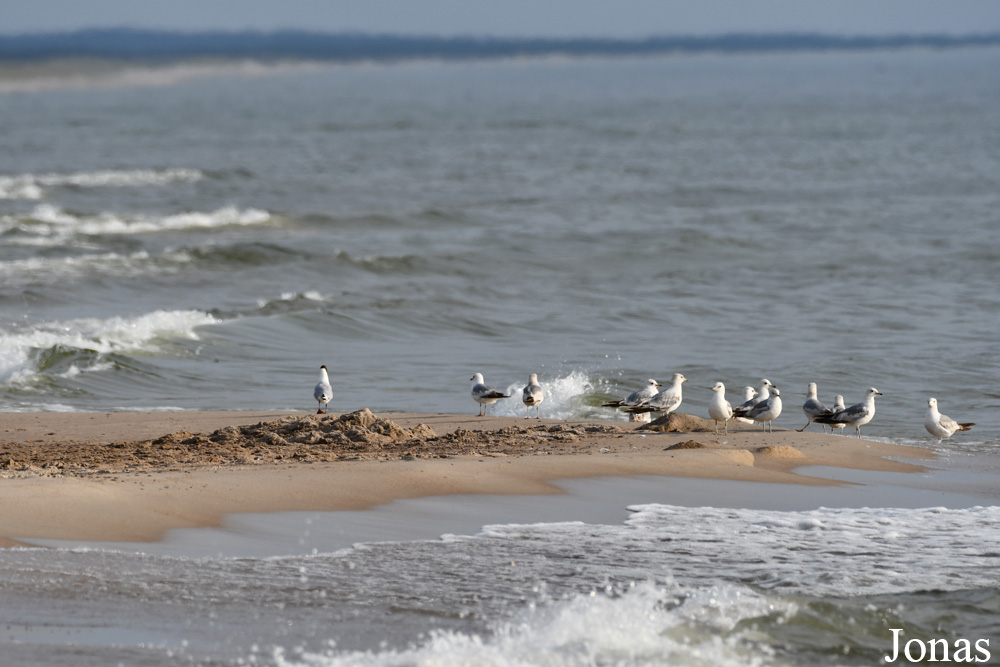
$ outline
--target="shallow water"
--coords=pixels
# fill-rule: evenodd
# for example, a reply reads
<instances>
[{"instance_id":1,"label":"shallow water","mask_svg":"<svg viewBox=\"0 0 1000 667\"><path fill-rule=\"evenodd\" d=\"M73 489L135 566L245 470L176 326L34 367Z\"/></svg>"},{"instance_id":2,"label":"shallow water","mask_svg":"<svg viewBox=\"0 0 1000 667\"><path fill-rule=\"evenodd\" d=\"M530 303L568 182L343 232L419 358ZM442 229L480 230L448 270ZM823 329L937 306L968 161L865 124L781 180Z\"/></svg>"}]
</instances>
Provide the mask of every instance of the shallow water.
<instances>
[{"instance_id":1,"label":"shallow water","mask_svg":"<svg viewBox=\"0 0 1000 667\"><path fill-rule=\"evenodd\" d=\"M870 384L884 392L866 436L935 448L946 471L925 479L866 478L871 507L847 500L777 507L744 502L735 510L690 490L686 502L617 491L581 520L516 512L487 527L440 522L422 524L430 533L350 546L310 540L296 518L276 534L252 521L228 535L237 556L115 552L106 545L6 551L1 559L0 622L4 660L33 664L382 665L514 664L871 665L890 649L888 628L904 626L913 637L1000 637L996 502L1000 304L997 212L1000 208L1000 50L973 50L332 67L187 81L161 87L21 92L0 94L0 410L311 409L316 368L331 367L336 411L472 412L467 379L478 370L496 387L517 392L532 371L548 386L542 416L621 419L599 403L680 370L688 377L683 411L706 416L711 385L723 379L734 397L764 376L782 388L786 409L775 426L799 428L805 384L814 380L828 404L836 393L855 403ZM952 417L979 425L939 444L921 426L928 396ZM252 552L284 541L305 551L280 555ZM490 409L520 416L523 406L511 399ZM194 545L227 543L199 533Z\"/></svg>"}]
</instances>

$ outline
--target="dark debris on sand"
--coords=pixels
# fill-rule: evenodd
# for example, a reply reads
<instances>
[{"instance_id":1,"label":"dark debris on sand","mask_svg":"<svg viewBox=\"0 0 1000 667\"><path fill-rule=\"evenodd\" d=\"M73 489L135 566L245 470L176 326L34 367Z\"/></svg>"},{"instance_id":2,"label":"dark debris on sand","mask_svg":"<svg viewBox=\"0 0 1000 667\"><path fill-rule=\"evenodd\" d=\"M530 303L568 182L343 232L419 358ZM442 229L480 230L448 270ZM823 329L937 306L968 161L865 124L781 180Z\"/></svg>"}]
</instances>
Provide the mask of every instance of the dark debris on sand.
<instances>
[{"instance_id":1,"label":"dark debris on sand","mask_svg":"<svg viewBox=\"0 0 1000 667\"><path fill-rule=\"evenodd\" d=\"M408 430L365 409L335 417L324 415L293 416L252 425L225 427L207 435L181 431L148 441L101 443L18 443L0 446L0 477L51 476L84 476L121 473L178 470L202 467L248 466L283 463L307 463L349 460L399 460L441 458L456 456L499 456L585 453L591 450L588 439L631 431L617 425L552 425L512 426L491 430L457 430L440 436L424 423Z\"/></svg>"}]
</instances>

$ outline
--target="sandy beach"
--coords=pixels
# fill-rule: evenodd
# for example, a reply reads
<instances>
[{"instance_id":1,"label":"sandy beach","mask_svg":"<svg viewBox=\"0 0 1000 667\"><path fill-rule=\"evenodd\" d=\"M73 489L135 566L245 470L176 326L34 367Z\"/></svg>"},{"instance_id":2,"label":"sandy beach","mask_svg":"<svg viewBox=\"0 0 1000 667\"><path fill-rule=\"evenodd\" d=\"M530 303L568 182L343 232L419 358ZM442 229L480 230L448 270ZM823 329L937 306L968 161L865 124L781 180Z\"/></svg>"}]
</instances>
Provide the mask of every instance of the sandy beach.
<instances>
[{"instance_id":1,"label":"sandy beach","mask_svg":"<svg viewBox=\"0 0 1000 667\"><path fill-rule=\"evenodd\" d=\"M756 427L731 423L729 435L715 435L713 422L688 415L672 415L646 426L632 423L534 420L437 414L376 414L365 410L348 414L313 415L273 412L13 413L4 415L0 443L0 542L7 547L32 538L113 541L156 541L170 529L217 526L227 514L309 510L362 510L395 500L454 494L562 494L552 481L593 477L650 475L808 485L832 485L837 481L795 473L802 466L826 466L888 472L920 472L923 467L897 460L931 460L934 454L927 450L822 433L781 430L766 434Z\"/></svg>"}]
</instances>

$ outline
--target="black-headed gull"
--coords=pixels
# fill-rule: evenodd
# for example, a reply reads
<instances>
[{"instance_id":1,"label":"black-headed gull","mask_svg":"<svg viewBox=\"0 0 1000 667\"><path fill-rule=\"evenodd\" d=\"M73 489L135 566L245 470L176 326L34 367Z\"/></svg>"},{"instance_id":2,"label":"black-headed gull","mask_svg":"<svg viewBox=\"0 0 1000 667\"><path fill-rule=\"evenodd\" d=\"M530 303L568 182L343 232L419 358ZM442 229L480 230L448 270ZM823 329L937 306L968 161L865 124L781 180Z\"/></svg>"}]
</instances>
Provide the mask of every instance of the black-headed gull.
<instances>
[{"instance_id":1,"label":"black-headed gull","mask_svg":"<svg viewBox=\"0 0 1000 667\"><path fill-rule=\"evenodd\" d=\"M931 397L928 401L928 407L924 424L926 429L930 434L939 438L949 437L957 432L970 430L976 423L959 423L945 415L941 414L938 409L937 398Z\"/></svg>"},{"instance_id":2,"label":"black-headed gull","mask_svg":"<svg viewBox=\"0 0 1000 667\"><path fill-rule=\"evenodd\" d=\"M480 404L480 411L479 416L485 416L484 406L494 404L497 400L510 397L494 389L485 384L483 375L477 372L470 380L473 382L471 389L471 394L473 399Z\"/></svg>"},{"instance_id":3,"label":"black-headed gull","mask_svg":"<svg viewBox=\"0 0 1000 667\"><path fill-rule=\"evenodd\" d=\"M522 389L522 401L526 407L527 418L530 418L530 406L536 407L536 419L539 419L539 405L544 399L544 392L542 386L538 383L537 373L530 373L528 384Z\"/></svg>"},{"instance_id":4,"label":"black-headed gull","mask_svg":"<svg viewBox=\"0 0 1000 667\"><path fill-rule=\"evenodd\" d=\"M332 387L329 378L327 368L324 364L320 367L319 380L314 389L314 397L319 403L317 414L324 414L323 406L327 406L333 397Z\"/></svg>"}]
</instances>

